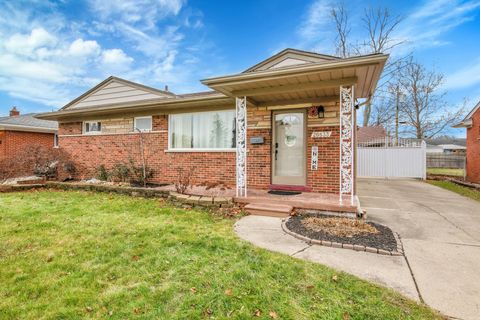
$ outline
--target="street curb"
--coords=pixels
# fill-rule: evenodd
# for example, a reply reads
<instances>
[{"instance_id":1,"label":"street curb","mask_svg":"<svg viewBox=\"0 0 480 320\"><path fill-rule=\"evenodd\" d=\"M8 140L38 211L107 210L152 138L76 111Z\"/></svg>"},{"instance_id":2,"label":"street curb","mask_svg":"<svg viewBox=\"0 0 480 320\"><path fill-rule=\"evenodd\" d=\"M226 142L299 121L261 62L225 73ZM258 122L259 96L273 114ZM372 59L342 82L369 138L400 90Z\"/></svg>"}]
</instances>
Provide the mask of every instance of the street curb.
<instances>
[{"instance_id":1,"label":"street curb","mask_svg":"<svg viewBox=\"0 0 480 320\"><path fill-rule=\"evenodd\" d=\"M395 232L393 232L397 245L397 251L390 251L367 246L359 245L355 245L344 243L313 239L299 234L292 231L287 228L286 224L290 217L282 219L281 227L283 231L288 234L300 240L304 241L308 244L313 244L336 248L349 249L354 251L374 253L382 255L393 256L403 256L404 254L403 246L400 239L399 235Z\"/></svg>"}]
</instances>

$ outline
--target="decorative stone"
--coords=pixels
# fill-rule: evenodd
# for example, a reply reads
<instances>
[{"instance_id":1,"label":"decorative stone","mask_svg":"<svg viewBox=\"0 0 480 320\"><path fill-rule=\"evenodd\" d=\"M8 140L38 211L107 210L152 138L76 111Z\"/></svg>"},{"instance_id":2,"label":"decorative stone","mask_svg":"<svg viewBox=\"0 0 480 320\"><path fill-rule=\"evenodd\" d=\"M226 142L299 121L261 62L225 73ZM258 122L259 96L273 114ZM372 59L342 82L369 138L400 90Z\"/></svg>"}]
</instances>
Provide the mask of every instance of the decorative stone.
<instances>
[{"instance_id":1,"label":"decorative stone","mask_svg":"<svg viewBox=\"0 0 480 320\"><path fill-rule=\"evenodd\" d=\"M337 248L342 248L342 243L334 242L332 242L332 247Z\"/></svg>"},{"instance_id":2,"label":"decorative stone","mask_svg":"<svg viewBox=\"0 0 480 320\"><path fill-rule=\"evenodd\" d=\"M353 248L354 250L359 251L365 251L365 246L361 245L354 245Z\"/></svg>"},{"instance_id":3,"label":"decorative stone","mask_svg":"<svg viewBox=\"0 0 480 320\"><path fill-rule=\"evenodd\" d=\"M342 247L346 249L353 249L353 245L351 244L343 244Z\"/></svg>"},{"instance_id":4,"label":"decorative stone","mask_svg":"<svg viewBox=\"0 0 480 320\"><path fill-rule=\"evenodd\" d=\"M378 249L377 248L369 247L365 247L365 251L368 252L377 254L378 253Z\"/></svg>"}]
</instances>

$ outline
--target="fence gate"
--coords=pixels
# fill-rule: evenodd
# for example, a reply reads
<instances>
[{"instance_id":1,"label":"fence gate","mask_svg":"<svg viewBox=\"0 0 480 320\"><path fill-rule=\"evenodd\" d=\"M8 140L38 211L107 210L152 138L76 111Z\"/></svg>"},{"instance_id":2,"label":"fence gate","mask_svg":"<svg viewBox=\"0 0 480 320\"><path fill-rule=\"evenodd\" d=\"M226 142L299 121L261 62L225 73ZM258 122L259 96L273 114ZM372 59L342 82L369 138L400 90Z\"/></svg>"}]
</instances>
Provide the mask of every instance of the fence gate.
<instances>
[{"instance_id":1,"label":"fence gate","mask_svg":"<svg viewBox=\"0 0 480 320\"><path fill-rule=\"evenodd\" d=\"M400 139L397 141L391 138L384 139L358 143L357 152L357 177L370 177L393 178L395 177L416 178L426 179L426 144L424 141L415 139Z\"/></svg>"}]
</instances>

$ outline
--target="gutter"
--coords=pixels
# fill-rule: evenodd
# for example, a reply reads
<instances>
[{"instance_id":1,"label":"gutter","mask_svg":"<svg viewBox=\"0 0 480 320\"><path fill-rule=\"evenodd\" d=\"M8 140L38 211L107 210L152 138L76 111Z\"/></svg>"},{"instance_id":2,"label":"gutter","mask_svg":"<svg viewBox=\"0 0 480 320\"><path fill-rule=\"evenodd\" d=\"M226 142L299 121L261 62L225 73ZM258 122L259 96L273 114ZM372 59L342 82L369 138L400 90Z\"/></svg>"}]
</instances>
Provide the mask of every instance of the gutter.
<instances>
[{"instance_id":1,"label":"gutter","mask_svg":"<svg viewBox=\"0 0 480 320\"><path fill-rule=\"evenodd\" d=\"M58 129L42 127L26 126L22 125L4 124L0 124L0 130L17 131L33 132L48 133L55 133L59 130Z\"/></svg>"}]
</instances>

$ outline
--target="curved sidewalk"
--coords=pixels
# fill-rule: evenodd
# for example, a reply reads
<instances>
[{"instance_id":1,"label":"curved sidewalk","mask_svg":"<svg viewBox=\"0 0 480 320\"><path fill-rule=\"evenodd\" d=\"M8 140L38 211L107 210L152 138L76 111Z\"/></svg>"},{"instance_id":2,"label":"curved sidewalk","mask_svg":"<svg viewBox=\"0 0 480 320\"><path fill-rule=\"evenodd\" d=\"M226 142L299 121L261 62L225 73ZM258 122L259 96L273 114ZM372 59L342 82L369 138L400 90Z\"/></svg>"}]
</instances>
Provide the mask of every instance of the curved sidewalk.
<instances>
[{"instance_id":1,"label":"curved sidewalk","mask_svg":"<svg viewBox=\"0 0 480 320\"><path fill-rule=\"evenodd\" d=\"M366 280L374 282L392 288L413 299L419 301L419 297L408 266L403 256L388 256L365 252L314 245L310 245L305 242L285 233L281 227L282 218L255 216L251 215L240 219L235 225L235 230L239 237L250 242L255 245L269 250L287 254L294 257L323 264L336 269L355 275Z\"/></svg>"}]
</instances>

